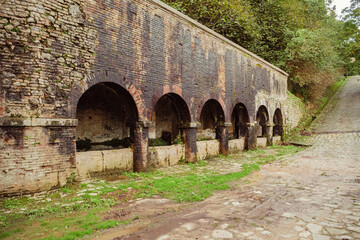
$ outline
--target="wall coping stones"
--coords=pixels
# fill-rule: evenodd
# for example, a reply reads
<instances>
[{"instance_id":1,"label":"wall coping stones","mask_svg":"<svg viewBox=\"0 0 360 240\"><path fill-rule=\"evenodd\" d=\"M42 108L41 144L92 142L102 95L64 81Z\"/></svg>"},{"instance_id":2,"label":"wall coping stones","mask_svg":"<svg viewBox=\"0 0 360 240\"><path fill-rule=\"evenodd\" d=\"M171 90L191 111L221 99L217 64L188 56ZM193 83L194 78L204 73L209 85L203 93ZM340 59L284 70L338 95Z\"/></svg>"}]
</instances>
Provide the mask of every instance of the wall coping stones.
<instances>
[{"instance_id":1,"label":"wall coping stones","mask_svg":"<svg viewBox=\"0 0 360 240\"><path fill-rule=\"evenodd\" d=\"M0 126L15 127L74 127L78 125L78 120L76 119L59 119L37 118L33 118L13 117L0 117Z\"/></svg>"},{"instance_id":2,"label":"wall coping stones","mask_svg":"<svg viewBox=\"0 0 360 240\"><path fill-rule=\"evenodd\" d=\"M189 17L185 15L173 8L164 3L159 0L148 0L151 2L167 11L168 11L180 17L206 32L212 35L217 38L218 38L227 43L233 47L245 53L259 61L263 63L276 70L287 77L289 76L286 72L263 59L253 53L249 51L237 44L219 34Z\"/></svg>"}]
</instances>

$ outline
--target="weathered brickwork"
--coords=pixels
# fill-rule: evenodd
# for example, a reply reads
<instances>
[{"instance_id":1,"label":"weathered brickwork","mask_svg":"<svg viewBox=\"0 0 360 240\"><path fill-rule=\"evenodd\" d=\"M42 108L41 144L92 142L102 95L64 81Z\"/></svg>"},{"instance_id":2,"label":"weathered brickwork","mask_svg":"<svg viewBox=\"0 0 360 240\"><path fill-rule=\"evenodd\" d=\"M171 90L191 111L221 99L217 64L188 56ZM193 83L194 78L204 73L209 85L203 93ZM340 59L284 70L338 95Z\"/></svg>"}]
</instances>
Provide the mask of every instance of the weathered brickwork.
<instances>
[{"instance_id":1,"label":"weathered brickwork","mask_svg":"<svg viewBox=\"0 0 360 240\"><path fill-rule=\"evenodd\" d=\"M0 184L0 193L27 193L61 186L65 184L68 177L75 169L75 127L14 127L10 127L4 127L0 128L0 157L1 161Z\"/></svg>"},{"instance_id":2,"label":"weathered brickwork","mask_svg":"<svg viewBox=\"0 0 360 240\"><path fill-rule=\"evenodd\" d=\"M182 122L186 158L190 161L196 159L196 130L199 126L202 108L208 100L214 99L221 105L224 116L220 139L221 152L226 153L228 146L228 133L234 107L241 102L249 114L249 147L256 146L256 111L262 105L267 108L270 127L276 109L283 111L286 97L287 74L210 30L156 0L1 0L0 9L0 145L1 195L22 191L35 191L62 185L75 168L77 105L81 96L91 87L102 82L116 83L129 92L135 103L137 116L128 127L134 140L134 170L146 170L147 165L149 129L152 125L152 116L157 102L164 94L171 93L181 98L185 105L177 100L188 111L179 116L190 116L190 121ZM54 124L50 119L57 119Z\"/></svg>"}]
</instances>

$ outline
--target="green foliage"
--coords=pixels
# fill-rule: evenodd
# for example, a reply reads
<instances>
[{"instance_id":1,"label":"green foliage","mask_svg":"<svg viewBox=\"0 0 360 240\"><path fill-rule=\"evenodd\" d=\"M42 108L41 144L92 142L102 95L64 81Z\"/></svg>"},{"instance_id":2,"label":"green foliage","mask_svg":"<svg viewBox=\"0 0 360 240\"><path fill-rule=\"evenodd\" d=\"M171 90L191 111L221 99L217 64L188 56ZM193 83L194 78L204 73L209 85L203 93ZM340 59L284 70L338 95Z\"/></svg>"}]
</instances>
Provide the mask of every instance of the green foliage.
<instances>
[{"instance_id":1,"label":"green foliage","mask_svg":"<svg viewBox=\"0 0 360 240\"><path fill-rule=\"evenodd\" d=\"M332 36L334 32L331 31L327 28L321 28L313 31L306 29L302 29L296 32L295 36L291 40L288 44L285 50L287 57L288 65L287 63L287 68L291 69L294 73L296 67L303 67L304 64L310 64L320 71L326 69L334 68L341 63L337 52L335 47L335 43L331 43ZM301 86L305 85L310 79L303 79L303 82L299 80L298 84Z\"/></svg>"},{"instance_id":2,"label":"green foliage","mask_svg":"<svg viewBox=\"0 0 360 240\"><path fill-rule=\"evenodd\" d=\"M223 35L234 42L243 42L245 46L249 46L252 41L260 36L257 30L257 23L254 11L253 10L250 5L251 1L247 0L173 0L165 0L166 3L194 19L204 24L211 29Z\"/></svg>"},{"instance_id":3,"label":"green foliage","mask_svg":"<svg viewBox=\"0 0 360 240\"><path fill-rule=\"evenodd\" d=\"M344 30L344 34L347 40L343 43L345 59L347 70L347 75L356 75L360 74L360 0L351 0L351 6L343 11L345 24Z\"/></svg>"},{"instance_id":4,"label":"green foliage","mask_svg":"<svg viewBox=\"0 0 360 240\"><path fill-rule=\"evenodd\" d=\"M173 143L174 141L174 144L183 144L182 137L180 134L174 139Z\"/></svg>"},{"instance_id":5,"label":"green foliage","mask_svg":"<svg viewBox=\"0 0 360 240\"><path fill-rule=\"evenodd\" d=\"M0 239L3 239L7 237L11 236L11 233L8 232L4 232L0 234Z\"/></svg>"},{"instance_id":6,"label":"green foliage","mask_svg":"<svg viewBox=\"0 0 360 240\"><path fill-rule=\"evenodd\" d=\"M155 138L157 139L149 139L149 146L165 146L169 145L167 142L160 138Z\"/></svg>"}]
</instances>

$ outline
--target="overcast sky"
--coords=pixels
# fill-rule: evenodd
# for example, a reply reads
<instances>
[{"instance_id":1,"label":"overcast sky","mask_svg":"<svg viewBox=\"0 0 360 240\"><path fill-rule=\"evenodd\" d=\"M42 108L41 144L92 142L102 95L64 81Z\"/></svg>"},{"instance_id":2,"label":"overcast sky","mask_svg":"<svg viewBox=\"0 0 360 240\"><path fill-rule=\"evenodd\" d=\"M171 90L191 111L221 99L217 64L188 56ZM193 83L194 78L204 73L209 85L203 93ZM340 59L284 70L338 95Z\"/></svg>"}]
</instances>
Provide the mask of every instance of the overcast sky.
<instances>
[{"instance_id":1,"label":"overcast sky","mask_svg":"<svg viewBox=\"0 0 360 240\"><path fill-rule=\"evenodd\" d=\"M341 10L345 8L350 6L350 0L333 0L333 5L336 5L336 12L339 17L341 14Z\"/></svg>"}]
</instances>

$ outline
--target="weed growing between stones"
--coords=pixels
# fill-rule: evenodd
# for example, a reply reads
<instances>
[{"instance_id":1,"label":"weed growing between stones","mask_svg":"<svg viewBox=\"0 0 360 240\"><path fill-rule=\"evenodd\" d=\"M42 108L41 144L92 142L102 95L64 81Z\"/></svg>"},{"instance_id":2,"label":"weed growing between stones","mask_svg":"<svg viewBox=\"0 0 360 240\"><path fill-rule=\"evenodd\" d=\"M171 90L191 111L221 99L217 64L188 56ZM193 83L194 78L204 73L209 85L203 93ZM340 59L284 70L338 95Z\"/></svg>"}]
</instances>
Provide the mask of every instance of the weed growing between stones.
<instances>
[{"instance_id":1,"label":"weed growing between stones","mask_svg":"<svg viewBox=\"0 0 360 240\"><path fill-rule=\"evenodd\" d=\"M77 183L69 184L57 190L33 196L12 197L0 200L0 239L78 239L93 234L97 231L140 220L142 216L130 217L126 215L119 218L110 218L105 217L111 209L121 210L122 205L132 200L160 196L179 202L188 202L201 201L212 195L216 191L230 188L229 183L242 178L259 169L260 165L284 158L301 150L301 148L290 146L274 146L264 150L250 151L227 156L220 155L216 158L200 161L196 163L178 165L146 173L125 172L120 176L122 180L111 182L103 180L98 180L91 183ZM234 172L223 172L233 163L238 168L230 169ZM24 226L19 229L19 225Z\"/></svg>"}]
</instances>

